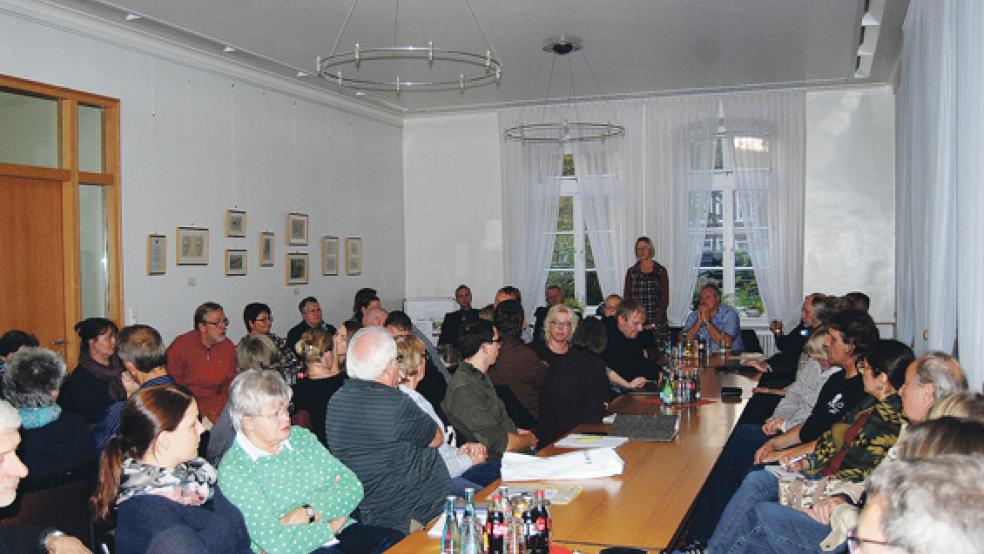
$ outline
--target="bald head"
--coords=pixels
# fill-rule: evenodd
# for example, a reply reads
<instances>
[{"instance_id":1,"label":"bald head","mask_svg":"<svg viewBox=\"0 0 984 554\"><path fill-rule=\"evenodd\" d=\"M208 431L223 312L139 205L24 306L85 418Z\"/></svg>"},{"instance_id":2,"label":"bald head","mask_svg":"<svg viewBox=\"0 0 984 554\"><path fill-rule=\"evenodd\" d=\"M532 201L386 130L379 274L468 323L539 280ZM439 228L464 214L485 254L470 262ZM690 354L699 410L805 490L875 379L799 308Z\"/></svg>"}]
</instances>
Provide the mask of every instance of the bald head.
<instances>
[{"instance_id":1,"label":"bald head","mask_svg":"<svg viewBox=\"0 0 984 554\"><path fill-rule=\"evenodd\" d=\"M377 306L366 311L363 321L364 327L379 327L383 326L388 315L388 311L381 307Z\"/></svg>"}]
</instances>

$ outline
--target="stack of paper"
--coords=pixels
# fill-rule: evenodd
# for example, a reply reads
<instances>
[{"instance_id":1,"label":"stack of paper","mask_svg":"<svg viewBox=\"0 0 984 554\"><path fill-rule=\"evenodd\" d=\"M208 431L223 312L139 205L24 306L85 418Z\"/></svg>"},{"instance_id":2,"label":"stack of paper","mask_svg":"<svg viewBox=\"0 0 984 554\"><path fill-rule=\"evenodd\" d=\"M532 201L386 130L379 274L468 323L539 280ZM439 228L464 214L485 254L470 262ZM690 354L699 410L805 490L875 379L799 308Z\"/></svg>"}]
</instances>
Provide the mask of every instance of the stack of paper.
<instances>
[{"instance_id":1,"label":"stack of paper","mask_svg":"<svg viewBox=\"0 0 984 554\"><path fill-rule=\"evenodd\" d=\"M622 474L624 462L612 447L578 451L550 457L540 457L506 452L503 456L501 474L503 481L558 480L576 480L614 476Z\"/></svg>"},{"instance_id":2,"label":"stack of paper","mask_svg":"<svg viewBox=\"0 0 984 554\"><path fill-rule=\"evenodd\" d=\"M625 437L592 435L586 434L575 434L573 433L554 443L554 446L561 448L582 449L597 448L617 448L629 440Z\"/></svg>"}]
</instances>

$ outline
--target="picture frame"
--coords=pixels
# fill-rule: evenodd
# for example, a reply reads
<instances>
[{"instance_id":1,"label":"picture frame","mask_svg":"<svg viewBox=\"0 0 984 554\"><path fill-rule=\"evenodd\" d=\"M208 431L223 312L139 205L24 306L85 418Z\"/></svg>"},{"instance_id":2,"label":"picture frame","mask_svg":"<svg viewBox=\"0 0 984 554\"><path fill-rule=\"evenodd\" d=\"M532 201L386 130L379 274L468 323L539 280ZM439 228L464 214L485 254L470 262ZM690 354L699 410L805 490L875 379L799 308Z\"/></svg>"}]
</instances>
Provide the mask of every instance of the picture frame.
<instances>
[{"instance_id":1,"label":"picture frame","mask_svg":"<svg viewBox=\"0 0 984 554\"><path fill-rule=\"evenodd\" d=\"M308 284L309 280L309 267L308 260L309 258L307 253L288 253L286 256L286 285L295 285Z\"/></svg>"},{"instance_id":2,"label":"picture frame","mask_svg":"<svg viewBox=\"0 0 984 554\"><path fill-rule=\"evenodd\" d=\"M308 215L299 213L288 213L287 229L288 245L293 246L304 246L308 245Z\"/></svg>"},{"instance_id":3,"label":"picture frame","mask_svg":"<svg viewBox=\"0 0 984 554\"><path fill-rule=\"evenodd\" d=\"M361 237L348 237L345 242L346 252L346 275L361 275L363 268L363 246Z\"/></svg>"},{"instance_id":4,"label":"picture frame","mask_svg":"<svg viewBox=\"0 0 984 554\"><path fill-rule=\"evenodd\" d=\"M247 216L245 211L230 209L226 209L226 223L225 227L226 237L242 238L247 236L246 231Z\"/></svg>"},{"instance_id":5,"label":"picture frame","mask_svg":"<svg viewBox=\"0 0 984 554\"><path fill-rule=\"evenodd\" d=\"M272 232L261 232L259 235L259 244L258 255L260 267L270 267L274 266L275 252L275 234Z\"/></svg>"},{"instance_id":6,"label":"picture frame","mask_svg":"<svg viewBox=\"0 0 984 554\"><path fill-rule=\"evenodd\" d=\"M206 228L188 227L178 227L176 233L176 261L177 265L208 265L208 238L209 230Z\"/></svg>"},{"instance_id":7,"label":"picture frame","mask_svg":"<svg viewBox=\"0 0 984 554\"><path fill-rule=\"evenodd\" d=\"M330 236L325 236L321 238L322 248L322 275L326 275L337 276L339 273L338 269L339 247L339 241L338 237Z\"/></svg>"},{"instance_id":8,"label":"picture frame","mask_svg":"<svg viewBox=\"0 0 984 554\"><path fill-rule=\"evenodd\" d=\"M225 252L225 276L245 276L247 273L247 250L243 249L227 249Z\"/></svg>"},{"instance_id":9,"label":"picture frame","mask_svg":"<svg viewBox=\"0 0 984 554\"><path fill-rule=\"evenodd\" d=\"M166 243L167 239L165 235L149 234L147 237L147 275L164 275L166 272Z\"/></svg>"}]
</instances>

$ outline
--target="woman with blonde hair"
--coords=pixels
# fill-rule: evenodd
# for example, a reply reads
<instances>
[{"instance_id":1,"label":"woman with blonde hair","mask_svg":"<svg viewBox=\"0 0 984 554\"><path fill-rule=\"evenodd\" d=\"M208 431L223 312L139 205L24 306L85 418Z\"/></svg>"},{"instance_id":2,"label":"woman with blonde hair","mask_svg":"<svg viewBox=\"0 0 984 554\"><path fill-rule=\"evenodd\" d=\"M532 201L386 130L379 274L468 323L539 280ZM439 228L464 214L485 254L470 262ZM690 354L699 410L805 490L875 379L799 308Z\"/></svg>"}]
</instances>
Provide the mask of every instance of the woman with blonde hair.
<instances>
[{"instance_id":1,"label":"woman with blonde hair","mask_svg":"<svg viewBox=\"0 0 984 554\"><path fill-rule=\"evenodd\" d=\"M573 309L563 304L559 304L550 308L546 315L544 327L544 340L536 342L531 345L533 349L540 358L549 364L570 352L570 343L578 324L578 316Z\"/></svg>"},{"instance_id":2,"label":"woman with blonde hair","mask_svg":"<svg viewBox=\"0 0 984 554\"><path fill-rule=\"evenodd\" d=\"M667 310L669 298L669 286L666 268L654 260L655 250L653 243L647 236L640 236L635 243L635 254L637 262L627 270L624 283L623 299L636 299L645 307L646 321L646 329L655 326L665 326L667 321Z\"/></svg>"},{"instance_id":3,"label":"woman with blonde hair","mask_svg":"<svg viewBox=\"0 0 984 554\"><path fill-rule=\"evenodd\" d=\"M315 328L305 332L295 346L298 355L305 365L305 376L297 381L293 387L293 398L295 409L306 411L311 419L314 434L324 446L328 447L325 435L325 420L328 401L331 397L344 383L346 376L338 364L334 351L337 342L332 334L321 328ZM344 325L339 330L340 334L345 329Z\"/></svg>"}]
</instances>

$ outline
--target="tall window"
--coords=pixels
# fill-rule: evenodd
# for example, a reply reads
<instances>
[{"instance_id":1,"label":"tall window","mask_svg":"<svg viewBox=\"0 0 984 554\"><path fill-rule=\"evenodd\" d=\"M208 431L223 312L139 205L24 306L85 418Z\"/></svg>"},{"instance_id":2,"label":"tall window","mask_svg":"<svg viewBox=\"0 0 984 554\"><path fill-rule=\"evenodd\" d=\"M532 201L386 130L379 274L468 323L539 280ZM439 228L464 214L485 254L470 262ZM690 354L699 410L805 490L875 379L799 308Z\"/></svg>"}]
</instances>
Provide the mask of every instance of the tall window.
<instances>
[{"instance_id":1,"label":"tall window","mask_svg":"<svg viewBox=\"0 0 984 554\"><path fill-rule=\"evenodd\" d=\"M574 165L573 155L569 153L564 156L562 188L556 230L548 237L554 241L554 249L549 263L547 279L545 286L559 285L568 298L576 298L580 304L589 308L601 303L603 298L589 239L586 233L582 212L580 189Z\"/></svg>"},{"instance_id":2,"label":"tall window","mask_svg":"<svg viewBox=\"0 0 984 554\"><path fill-rule=\"evenodd\" d=\"M738 310L744 318L763 317L765 311L757 285L753 260L749 252L746 225L736 198L734 148L764 148L765 140L759 137L735 135L723 132L716 139L711 206L707 216L707 226L694 295L695 304L701 286L708 278L719 282L726 301Z\"/></svg>"}]
</instances>

